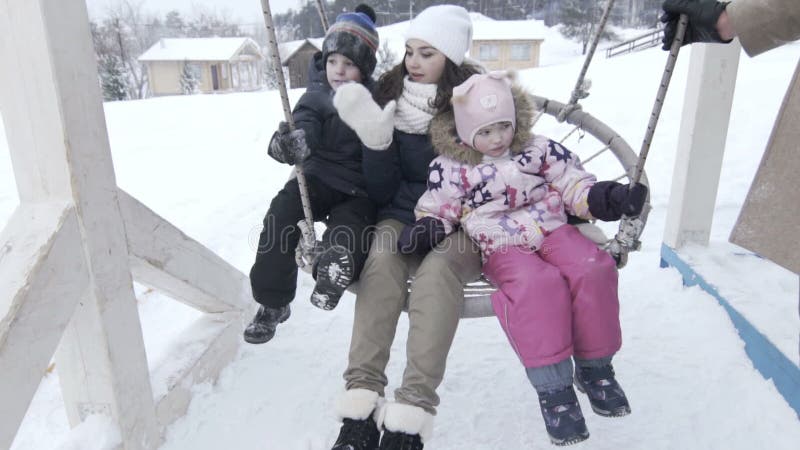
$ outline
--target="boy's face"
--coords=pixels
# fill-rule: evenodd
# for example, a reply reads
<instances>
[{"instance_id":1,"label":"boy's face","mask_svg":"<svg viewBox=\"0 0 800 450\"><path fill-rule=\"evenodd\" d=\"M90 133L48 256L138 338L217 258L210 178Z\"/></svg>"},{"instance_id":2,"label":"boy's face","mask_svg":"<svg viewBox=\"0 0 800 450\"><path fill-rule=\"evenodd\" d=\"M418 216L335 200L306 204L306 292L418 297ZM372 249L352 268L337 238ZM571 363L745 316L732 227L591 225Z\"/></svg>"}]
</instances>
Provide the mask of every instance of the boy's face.
<instances>
[{"instance_id":1,"label":"boy's face","mask_svg":"<svg viewBox=\"0 0 800 450\"><path fill-rule=\"evenodd\" d=\"M511 122L506 121L499 122L480 128L475 135L473 144L475 149L482 154L494 157L500 156L509 148L514 137L514 129Z\"/></svg>"},{"instance_id":2,"label":"boy's face","mask_svg":"<svg viewBox=\"0 0 800 450\"><path fill-rule=\"evenodd\" d=\"M418 39L409 39L406 43L406 51L404 61L407 71L412 81L419 83L432 84L438 83L444 71L446 63L446 56L442 53L426 42Z\"/></svg>"},{"instance_id":3,"label":"boy's face","mask_svg":"<svg viewBox=\"0 0 800 450\"><path fill-rule=\"evenodd\" d=\"M326 63L326 76L329 84L334 91L340 86L346 83L353 82L362 82L362 75L359 68L354 64L352 60L345 56L338 53L333 53L328 56Z\"/></svg>"}]
</instances>

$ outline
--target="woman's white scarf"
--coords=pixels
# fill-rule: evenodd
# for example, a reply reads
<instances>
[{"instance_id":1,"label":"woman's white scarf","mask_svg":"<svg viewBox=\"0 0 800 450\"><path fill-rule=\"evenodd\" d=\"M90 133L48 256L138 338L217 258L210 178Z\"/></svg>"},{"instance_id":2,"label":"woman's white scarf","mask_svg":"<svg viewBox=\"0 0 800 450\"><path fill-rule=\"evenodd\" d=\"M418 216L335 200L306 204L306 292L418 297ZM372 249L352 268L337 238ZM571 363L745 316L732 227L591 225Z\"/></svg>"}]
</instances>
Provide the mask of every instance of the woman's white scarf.
<instances>
[{"instance_id":1,"label":"woman's white scarf","mask_svg":"<svg viewBox=\"0 0 800 450\"><path fill-rule=\"evenodd\" d=\"M395 128L401 131L411 134L426 134L430 123L437 110L429 105L435 99L437 92L437 84L417 83L406 77L404 81L403 93L397 101L397 107L395 113Z\"/></svg>"}]
</instances>

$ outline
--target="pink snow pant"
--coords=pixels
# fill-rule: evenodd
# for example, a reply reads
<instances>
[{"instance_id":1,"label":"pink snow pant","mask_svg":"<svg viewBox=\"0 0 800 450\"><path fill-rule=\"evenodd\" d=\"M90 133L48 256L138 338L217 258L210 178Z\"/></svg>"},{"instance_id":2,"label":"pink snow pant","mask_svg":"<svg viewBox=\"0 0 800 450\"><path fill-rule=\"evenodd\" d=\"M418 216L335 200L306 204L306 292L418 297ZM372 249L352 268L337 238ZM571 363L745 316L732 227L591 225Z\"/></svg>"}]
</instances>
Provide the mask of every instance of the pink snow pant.
<instances>
[{"instance_id":1,"label":"pink snow pant","mask_svg":"<svg viewBox=\"0 0 800 450\"><path fill-rule=\"evenodd\" d=\"M621 346L621 332L619 320L618 285L617 270L613 258L570 225L563 225L546 235L539 252L515 246L501 249L490 255L483 268L485 275L498 289L491 297L493 308L511 344L526 368L539 367L557 363L573 355L581 359L594 359L612 356Z\"/></svg>"}]
</instances>

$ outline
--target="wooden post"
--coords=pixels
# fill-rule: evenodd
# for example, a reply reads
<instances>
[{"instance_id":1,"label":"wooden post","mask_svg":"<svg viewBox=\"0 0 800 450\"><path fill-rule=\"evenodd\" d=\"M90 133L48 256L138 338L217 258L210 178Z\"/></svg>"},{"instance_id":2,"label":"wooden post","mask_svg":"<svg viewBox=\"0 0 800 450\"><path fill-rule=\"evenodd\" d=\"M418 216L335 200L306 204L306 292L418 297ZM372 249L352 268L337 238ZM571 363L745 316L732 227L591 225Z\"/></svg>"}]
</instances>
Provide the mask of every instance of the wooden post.
<instances>
[{"instance_id":1,"label":"wooden post","mask_svg":"<svg viewBox=\"0 0 800 450\"><path fill-rule=\"evenodd\" d=\"M161 430L185 412L193 383L215 379L239 346L244 312L251 306L247 276L116 187L87 12L84 0L0 0L0 60L12 66L0 71L0 102L21 203L0 235L0 400L0 448L9 448L54 351L68 417L73 427L91 414L109 414L117 424L125 450L154 449L161 443ZM184 366L166 392L160 394L156 409L133 286L131 263L141 281L207 313L199 327L217 326L217 331L203 337L204 352Z\"/></svg>"},{"instance_id":2,"label":"wooden post","mask_svg":"<svg viewBox=\"0 0 800 450\"><path fill-rule=\"evenodd\" d=\"M86 8L83 0L5 1L2 10L4 37L2 61L13 61L13 70L4 70L3 85L16 87L4 90L3 103L4 118L10 119L8 137L22 202L44 198L69 198L74 202L83 248L83 256L90 275L89 291L72 318L74 333L67 333L62 341L63 352L75 355L70 364L60 357L58 367L62 383L70 387L65 396L72 424L91 413L99 412L113 415L119 427L124 447L130 449L148 449L156 447L160 440L136 302L132 287L125 232L119 208L116 183L105 125L104 114Z\"/></svg>"},{"instance_id":3,"label":"wooden post","mask_svg":"<svg viewBox=\"0 0 800 450\"><path fill-rule=\"evenodd\" d=\"M66 203L45 203L23 204L17 209L0 235L0 400L0 448L9 448L43 376L78 300L86 292L89 285L89 276L84 260L77 217L73 208Z\"/></svg>"},{"instance_id":4,"label":"wooden post","mask_svg":"<svg viewBox=\"0 0 800 450\"><path fill-rule=\"evenodd\" d=\"M736 42L729 45L694 44L691 48L691 56L674 170L664 237L664 244L676 249L687 243L707 244L709 238L734 92L741 46Z\"/></svg>"}]
</instances>

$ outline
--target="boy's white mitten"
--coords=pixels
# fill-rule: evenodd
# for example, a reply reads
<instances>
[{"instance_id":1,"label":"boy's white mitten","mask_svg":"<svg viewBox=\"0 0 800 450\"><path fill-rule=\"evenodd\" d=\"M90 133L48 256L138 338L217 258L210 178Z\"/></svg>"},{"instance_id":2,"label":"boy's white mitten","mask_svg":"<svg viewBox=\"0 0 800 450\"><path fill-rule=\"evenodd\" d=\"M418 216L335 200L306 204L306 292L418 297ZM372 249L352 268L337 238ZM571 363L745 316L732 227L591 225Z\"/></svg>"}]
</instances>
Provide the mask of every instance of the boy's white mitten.
<instances>
[{"instance_id":1,"label":"boy's white mitten","mask_svg":"<svg viewBox=\"0 0 800 450\"><path fill-rule=\"evenodd\" d=\"M333 99L333 103L341 119L354 130L364 145L373 150L386 150L392 142L394 127L394 115L396 103L393 99L382 109L373 99L368 89L359 83L351 83L340 86L336 91Z\"/></svg>"}]
</instances>

